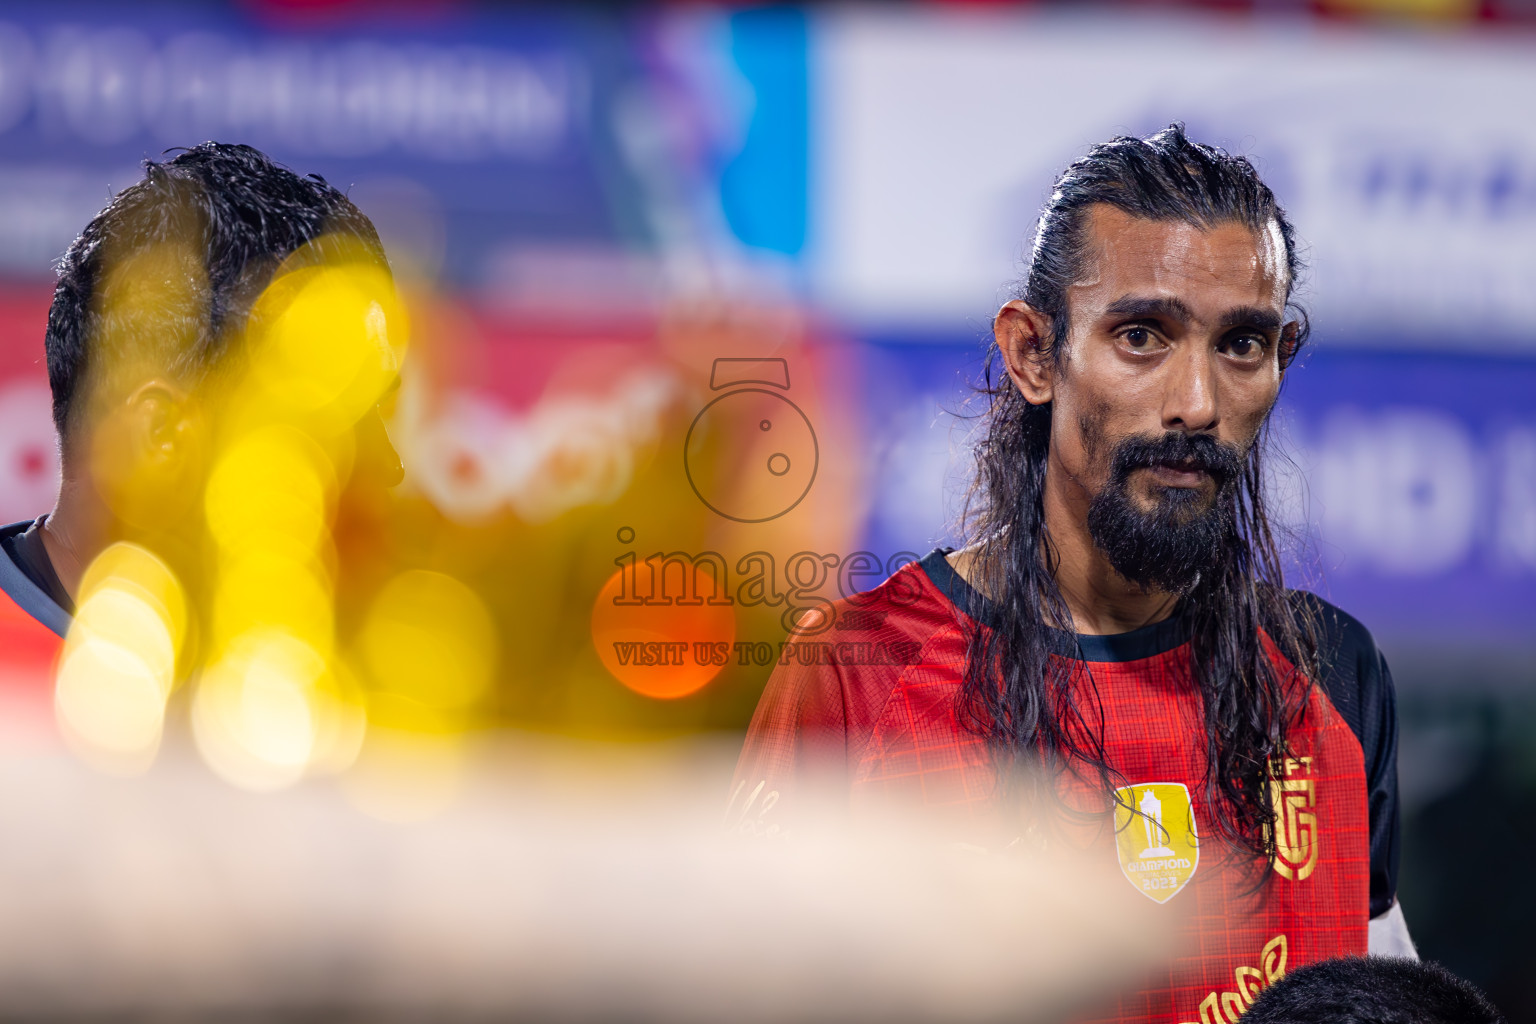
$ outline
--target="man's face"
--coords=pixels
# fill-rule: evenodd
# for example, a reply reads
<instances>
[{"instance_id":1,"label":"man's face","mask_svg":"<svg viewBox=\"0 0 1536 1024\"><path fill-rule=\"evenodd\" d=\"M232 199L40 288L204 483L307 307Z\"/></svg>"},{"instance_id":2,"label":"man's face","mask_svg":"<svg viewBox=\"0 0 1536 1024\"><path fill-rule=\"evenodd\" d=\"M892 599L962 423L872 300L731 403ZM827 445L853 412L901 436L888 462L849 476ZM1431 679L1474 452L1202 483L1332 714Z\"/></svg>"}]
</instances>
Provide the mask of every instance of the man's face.
<instances>
[{"instance_id":1,"label":"man's face","mask_svg":"<svg viewBox=\"0 0 1536 1024\"><path fill-rule=\"evenodd\" d=\"M1068 290L1069 331L1054 387L1050 461L1067 476L1072 497L1088 502L1088 524L1095 541L1122 575L1146 587L1178 591L1188 586L1213 559L1231 528L1230 497L1243 463L1279 392L1287 280L1283 244L1276 228L1258 233L1233 222L1210 228L1140 219L1111 207L1097 207L1089 213L1083 277Z\"/></svg>"}]
</instances>

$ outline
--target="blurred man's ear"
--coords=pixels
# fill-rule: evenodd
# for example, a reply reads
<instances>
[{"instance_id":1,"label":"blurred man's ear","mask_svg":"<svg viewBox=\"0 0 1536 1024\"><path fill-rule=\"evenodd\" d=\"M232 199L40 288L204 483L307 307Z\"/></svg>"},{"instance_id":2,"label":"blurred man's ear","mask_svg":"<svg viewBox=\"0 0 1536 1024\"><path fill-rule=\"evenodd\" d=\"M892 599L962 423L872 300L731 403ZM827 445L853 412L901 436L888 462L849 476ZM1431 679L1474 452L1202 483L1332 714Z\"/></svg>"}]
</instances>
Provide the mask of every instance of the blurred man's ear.
<instances>
[{"instance_id":1,"label":"blurred man's ear","mask_svg":"<svg viewBox=\"0 0 1536 1024\"><path fill-rule=\"evenodd\" d=\"M1285 324L1282 328L1278 350L1278 356L1279 366L1282 373L1291 365L1299 351L1301 342L1301 324L1295 320Z\"/></svg>"},{"instance_id":2,"label":"blurred man's ear","mask_svg":"<svg viewBox=\"0 0 1536 1024\"><path fill-rule=\"evenodd\" d=\"M119 519L144 530L183 516L199 499L207 444L203 412L185 389L163 377L144 381L116 401L110 402L91 426L92 436L90 473L99 494Z\"/></svg>"},{"instance_id":3,"label":"blurred man's ear","mask_svg":"<svg viewBox=\"0 0 1536 1024\"><path fill-rule=\"evenodd\" d=\"M1050 402L1054 395L1055 372L1054 353L1051 348L1052 331L1050 318L1022 300L1013 300L1004 305L994 319L994 337L1007 370L1027 402L1038 405Z\"/></svg>"}]
</instances>

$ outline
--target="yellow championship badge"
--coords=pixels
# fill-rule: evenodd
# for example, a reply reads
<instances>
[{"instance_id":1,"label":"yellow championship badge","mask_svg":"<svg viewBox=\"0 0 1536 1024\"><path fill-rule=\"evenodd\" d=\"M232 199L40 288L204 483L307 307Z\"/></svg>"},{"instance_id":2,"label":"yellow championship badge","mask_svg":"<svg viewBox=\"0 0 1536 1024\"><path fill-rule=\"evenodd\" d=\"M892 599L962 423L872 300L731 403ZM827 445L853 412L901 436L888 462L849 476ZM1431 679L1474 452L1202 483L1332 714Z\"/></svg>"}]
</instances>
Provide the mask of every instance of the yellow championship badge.
<instances>
[{"instance_id":1,"label":"yellow championship badge","mask_svg":"<svg viewBox=\"0 0 1536 1024\"><path fill-rule=\"evenodd\" d=\"M1118 802L1115 811L1117 850L1122 871L1136 889L1157 903L1165 903L1180 891L1192 877L1198 864L1198 837L1188 789L1181 783L1144 783L1117 789Z\"/></svg>"}]
</instances>

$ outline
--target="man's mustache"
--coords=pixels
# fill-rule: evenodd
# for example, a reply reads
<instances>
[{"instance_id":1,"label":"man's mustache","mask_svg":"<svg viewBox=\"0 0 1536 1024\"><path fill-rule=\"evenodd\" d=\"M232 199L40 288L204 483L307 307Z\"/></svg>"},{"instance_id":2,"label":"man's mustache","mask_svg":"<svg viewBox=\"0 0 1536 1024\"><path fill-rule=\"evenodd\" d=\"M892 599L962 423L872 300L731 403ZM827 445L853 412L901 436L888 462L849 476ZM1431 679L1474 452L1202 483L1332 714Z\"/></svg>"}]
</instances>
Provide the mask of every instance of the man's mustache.
<instances>
[{"instance_id":1,"label":"man's mustache","mask_svg":"<svg viewBox=\"0 0 1536 1024\"><path fill-rule=\"evenodd\" d=\"M1112 479L1123 484L1134 470L1162 465L1182 470L1200 470L1210 475L1221 489L1241 474L1246 456L1246 450L1204 434L1193 435L1170 431L1158 437L1132 435L1119 441L1113 450L1111 471Z\"/></svg>"}]
</instances>

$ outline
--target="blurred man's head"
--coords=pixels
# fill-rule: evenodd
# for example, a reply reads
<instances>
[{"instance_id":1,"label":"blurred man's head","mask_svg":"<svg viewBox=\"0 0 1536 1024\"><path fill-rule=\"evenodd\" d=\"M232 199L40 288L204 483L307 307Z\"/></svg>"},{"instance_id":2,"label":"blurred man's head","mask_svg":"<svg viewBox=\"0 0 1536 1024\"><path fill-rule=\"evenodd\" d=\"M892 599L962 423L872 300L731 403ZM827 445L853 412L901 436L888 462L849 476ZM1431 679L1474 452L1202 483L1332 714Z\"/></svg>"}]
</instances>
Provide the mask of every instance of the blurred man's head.
<instances>
[{"instance_id":1,"label":"blurred man's head","mask_svg":"<svg viewBox=\"0 0 1536 1024\"><path fill-rule=\"evenodd\" d=\"M252 309L279 271L332 259L361 260L388 267L374 226L343 194L316 176L300 177L248 146L204 143L162 163L148 162L144 179L120 193L87 226L62 258L45 341L55 423L60 435L66 481L89 477L116 514L128 519L165 512L165 496L179 492L192 497L222 389L244 369L250 357L247 328ZM373 412L358 421L358 464L388 483L399 477L398 461ZM136 495L150 494L147 510L127 495L129 479Z\"/></svg>"},{"instance_id":2,"label":"blurred man's head","mask_svg":"<svg viewBox=\"0 0 1536 1024\"><path fill-rule=\"evenodd\" d=\"M1329 960L1297 969L1260 994L1243 1016L1243 1024L1502 1024L1503 1017L1477 988L1436 964L1397 958L1366 957Z\"/></svg>"}]
</instances>

